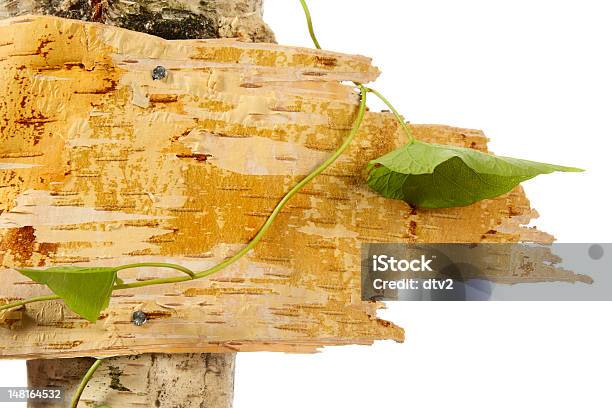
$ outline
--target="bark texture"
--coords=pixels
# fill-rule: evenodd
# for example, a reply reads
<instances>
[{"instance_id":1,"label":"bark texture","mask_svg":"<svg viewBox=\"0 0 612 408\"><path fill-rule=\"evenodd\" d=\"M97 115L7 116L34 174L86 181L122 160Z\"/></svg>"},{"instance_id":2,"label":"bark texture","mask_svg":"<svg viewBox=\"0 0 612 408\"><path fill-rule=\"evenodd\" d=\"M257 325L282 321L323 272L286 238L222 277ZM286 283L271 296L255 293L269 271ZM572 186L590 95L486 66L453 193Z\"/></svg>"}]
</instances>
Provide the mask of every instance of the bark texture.
<instances>
[{"instance_id":1,"label":"bark texture","mask_svg":"<svg viewBox=\"0 0 612 408\"><path fill-rule=\"evenodd\" d=\"M10 17L27 14L41 14L102 23L159 36L166 39L233 38L249 41L262 42L275 42L274 35L262 18L262 10L263 0L158 0L154 1L144 0L0 0L0 18Z\"/></svg>"},{"instance_id":2,"label":"bark texture","mask_svg":"<svg viewBox=\"0 0 612 408\"><path fill-rule=\"evenodd\" d=\"M186 1L133 2L100 0L96 1L56 1L52 0L34 1L0 0L0 17L6 17L32 13L51 15L104 23L155 35L168 39L199 38L234 38L246 41L275 42L274 34L262 20L262 0ZM159 354L125 358L114 358L94 378L83 397L80 406L110 404L110 406L191 407L226 408L232 406L235 353L219 354ZM62 386L70 398L92 361L85 359L36 360L27 362L30 387ZM5 313L0 318L0 323L10 330L21 326L24 308ZM29 403L30 407L44 407L49 405L42 403Z\"/></svg>"},{"instance_id":3,"label":"bark texture","mask_svg":"<svg viewBox=\"0 0 612 408\"><path fill-rule=\"evenodd\" d=\"M47 294L49 290L16 273L12 268L27 266L39 267L69 264L107 266L138 262L172 262L202 271L234 253L253 237L283 195L343 142L354 120L359 96L342 81L371 82L379 74L367 58L306 49L229 41L170 41L102 25L49 17L23 17L2 22L0 29L0 82L5 92L0 105L0 258L1 302ZM95 324L82 320L59 302L38 303L6 316L7 327L0 327L0 357L34 359L38 358L127 355L144 353L246 351L254 350L311 352L324 345L369 344L378 339L403 340L403 329L375 317L381 303L360 301L360 247L363 242L487 242L546 241L552 238L534 229L521 227L536 216L520 187L507 195L462 208L420 211L402 202L383 198L364 185L362 172L367 163L407 141L391 114L369 112L354 144L341 159L291 201L262 242L246 258L209 279L116 292L110 306ZM486 150L486 139L480 131L428 125L413 125L417 139ZM534 267L517 276L514 271L496 270L489 279L504 282L586 279L570 272ZM126 283L176 274L156 268L122 272ZM145 311L150 320L140 328L129 321L135 310ZM151 74L156 66L166 66L167 77L155 81Z\"/></svg>"},{"instance_id":4,"label":"bark texture","mask_svg":"<svg viewBox=\"0 0 612 408\"><path fill-rule=\"evenodd\" d=\"M137 356L112 358L104 362L91 380L80 401L79 407L96 407L104 405L111 407L201 408L230 408L232 404L234 384L235 353L223 353L221 354L182 354L178 355L158 354L149 354ZM94 360L89 358L76 358L78 359L34 360L28 362L28 378L29 386L34 388L57 387L65 390L67 400L64 405L68 407L68 403L82 379ZM38 403L29 403L29 408L57 408L58 404Z\"/></svg>"}]
</instances>

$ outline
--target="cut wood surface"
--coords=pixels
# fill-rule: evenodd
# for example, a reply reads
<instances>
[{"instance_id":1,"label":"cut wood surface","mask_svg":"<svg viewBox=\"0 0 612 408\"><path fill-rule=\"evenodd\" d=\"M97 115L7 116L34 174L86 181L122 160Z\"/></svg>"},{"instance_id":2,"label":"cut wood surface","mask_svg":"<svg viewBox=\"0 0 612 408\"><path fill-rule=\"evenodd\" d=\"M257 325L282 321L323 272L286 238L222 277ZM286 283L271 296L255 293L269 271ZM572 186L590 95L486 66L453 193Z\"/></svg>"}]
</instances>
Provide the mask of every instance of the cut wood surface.
<instances>
[{"instance_id":1,"label":"cut wood surface","mask_svg":"<svg viewBox=\"0 0 612 408\"><path fill-rule=\"evenodd\" d=\"M111 266L137 262L173 262L200 271L225 259L251 239L287 191L342 144L355 118L359 97L345 81L369 83L379 75L368 58L307 49L221 40L170 41L114 27L50 17L24 16L0 22L0 81L4 93L0 105L0 300L4 302L46 294L48 290L13 271L14 267L43 267L66 264ZM382 304L360 301L360 245L365 242L485 242L550 241L553 237L523 226L536 216L520 187L501 197L463 208L419 211L403 202L381 198L364 184L362 172L367 162L408 141L391 114L369 112L354 144L339 161L292 200L262 242L244 259L209 279L115 292L110 306L95 324L80 319L59 301L33 304L1 315L0 357L29 359L88 356L265 350L273 351L312 352L325 345L368 344L380 339L404 340L403 329L375 317ZM430 125L414 125L413 130L418 139L486 150L486 139L480 131ZM168 270L142 269L120 273L126 282L176 275ZM530 281L581 280L579 275L535 269L527 275ZM144 310L150 320L141 328L130 322L133 311ZM519 282L526 276L508 276L503 270L489 277L493 281ZM168 77L154 81L151 74L156 66L166 67Z\"/></svg>"}]
</instances>

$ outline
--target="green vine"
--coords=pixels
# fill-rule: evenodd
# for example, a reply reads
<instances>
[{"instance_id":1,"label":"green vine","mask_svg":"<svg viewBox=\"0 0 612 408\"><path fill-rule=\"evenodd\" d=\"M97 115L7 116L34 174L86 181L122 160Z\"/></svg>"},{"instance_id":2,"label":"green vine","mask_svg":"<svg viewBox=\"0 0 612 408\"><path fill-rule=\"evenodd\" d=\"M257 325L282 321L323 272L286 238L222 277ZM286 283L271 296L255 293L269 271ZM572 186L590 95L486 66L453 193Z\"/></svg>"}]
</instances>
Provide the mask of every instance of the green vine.
<instances>
[{"instance_id":1,"label":"green vine","mask_svg":"<svg viewBox=\"0 0 612 408\"><path fill-rule=\"evenodd\" d=\"M256 235L244 248L228 259L206 270L196 273L180 265L155 263L143 263L126 265L114 268L107 268L107 272L112 272L116 273L122 270L144 267L170 268L184 272L187 276L174 277L153 279L139 282L127 283L115 282L111 291L125 290L163 284L178 283L207 277L224 269L238 261L255 247L268 231L285 206L297 193L334 163L347 149L356 136L365 116L368 90L360 84L360 102L356 119L348 136L342 145L323 163L316 169L292 188L276 206L267 220ZM0 306L0 311L11 309L33 303L61 299L59 295L52 295L33 298ZM64 267L49 271L55 274L69 272ZM21 273L29 271L21 269Z\"/></svg>"},{"instance_id":2,"label":"green vine","mask_svg":"<svg viewBox=\"0 0 612 408\"><path fill-rule=\"evenodd\" d=\"M75 392L71 401L70 408L77 408L78 404L83 393L86 387L93 376L97 370L101 365L105 359L96 359L93 365L89 368Z\"/></svg>"},{"instance_id":3,"label":"green vine","mask_svg":"<svg viewBox=\"0 0 612 408\"><path fill-rule=\"evenodd\" d=\"M306 0L300 0L300 2L303 8L305 15L308 28L310 36L316 49L321 49L321 47L314 30L313 23L310 11L308 6L306 2Z\"/></svg>"},{"instance_id":4,"label":"green vine","mask_svg":"<svg viewBox=\"0 0 612 408\"><path fill-rule=\"evenodd\" d=\"M367 92L371 93L378 97L392 112L395 116L397 120L409 139L409 144L412 144L415 140L411 129L407 125L402 116L396 108L392 105L390 101L379 92L373 89L368 87L366 88Z\"/></svg>"}]
</instances>

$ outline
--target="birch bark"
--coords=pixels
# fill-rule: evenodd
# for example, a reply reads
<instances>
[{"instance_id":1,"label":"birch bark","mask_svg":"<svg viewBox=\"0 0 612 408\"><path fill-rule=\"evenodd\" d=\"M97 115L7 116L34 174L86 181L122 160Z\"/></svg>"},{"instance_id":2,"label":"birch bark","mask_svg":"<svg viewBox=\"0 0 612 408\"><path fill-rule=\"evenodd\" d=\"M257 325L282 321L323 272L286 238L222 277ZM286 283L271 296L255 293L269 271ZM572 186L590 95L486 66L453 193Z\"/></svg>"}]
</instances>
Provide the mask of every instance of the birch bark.
<instances>
[{"instance_id":1,"label":"birch bark","mask_svg":"<svg viewBox=\"0 0 612 408\"><path fill-rule=\"evenodd\" d=\"M96 407L105 405L111 407L128 407L209 408L227 408L232 406L234 383L234 374L235 354L225 353L223 354L150 354L128 357L119 357L107 360L100 367L82 395L79 406L84 407ZM34 360L28 362L28 382L30 387L35 388L57 387L66 390L66 406L82 379L94 360L89 358L58 360ZM30 408L57 407L57 404L41 403L29 403Z\"/></svg>"},{"instance_id":2,"label":"birch bark","mask_svg":"<svg viewBox=\"0 0 612 408\"><path fill-rule=\"evenodd\" d=\"M274 35L262 18L263 0L159 0L155 1L143 0L0 0L0 18L29 14L42 14L102 23L158 36L167 39L222 38L238 38L245 41L258 42L275 42Z\"/></svg>"},{"instance_id":3,"label":"birch bark","mask_svg":"<svg viewBox=\"0 0 612 408\"><path fill-rule=\"evenodd\" d=\"M102 23L158 36L166 39L235 38L245 41L260 42L275 42L274 34L262 20L262 10L263 0L215 0L207 1L185 0L129 0L0 0L0 18L29 14L42 14ZM102 369L102 374L95 377L83 396L81 406L93 401L97 405L107 404L111 406L190 407L226 408L232 407L235 353L207 354L153 354L134 357L120 357L106 362ZM30 387L61 386L65 391L70 399L85 372L92 363L90 358L75 359L33 360L28 362L28 379ZM30 407L42 408L49 405L42 403L29 403ZM124 383L132 384L129 389Z\"/></svg>"}]
</instances>

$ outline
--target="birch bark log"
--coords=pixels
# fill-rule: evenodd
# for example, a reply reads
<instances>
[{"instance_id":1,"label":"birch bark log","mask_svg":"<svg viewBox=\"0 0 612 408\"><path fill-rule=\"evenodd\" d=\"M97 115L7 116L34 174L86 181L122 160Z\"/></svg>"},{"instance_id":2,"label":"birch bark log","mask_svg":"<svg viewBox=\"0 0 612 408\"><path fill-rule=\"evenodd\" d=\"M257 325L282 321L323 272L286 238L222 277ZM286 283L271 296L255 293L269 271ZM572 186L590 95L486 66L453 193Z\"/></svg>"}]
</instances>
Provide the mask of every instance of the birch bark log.
<instances>
[{"instance_id":1,"label":"birch bark log","mask_svg":"<svg viewBox=\"0 0 612 408\"><path fill-rule=\"evenodd\" d=\"M12 17L27 14L42 14L107 24L150 34L168 39L221 38L238 38L245 41L260 42L275 42L274 34L263 21L263 0L159 0L155 1L143 0L0 0L0 18Z\"/></svg>"},{"instance_id":2,"label":"birch bark log","mask_svg":"<svg viewBox=\"0 0 612 408\"><path fill-rule=\"evenodd\" d=\"M235 354L231 353L217 354L149 354L137 356L116 358L104 362L88 385L80 400L80 406L139 407L221 408L231 407L233 394ZM28 362L28 387L37 388L57 387L65 390L67 401L71 398L85 374L94 361L91 357L59 360L33 360ZM37 408L57 407L57 404L39 402L28 405Z\"/></svg>"}]
</instances>

